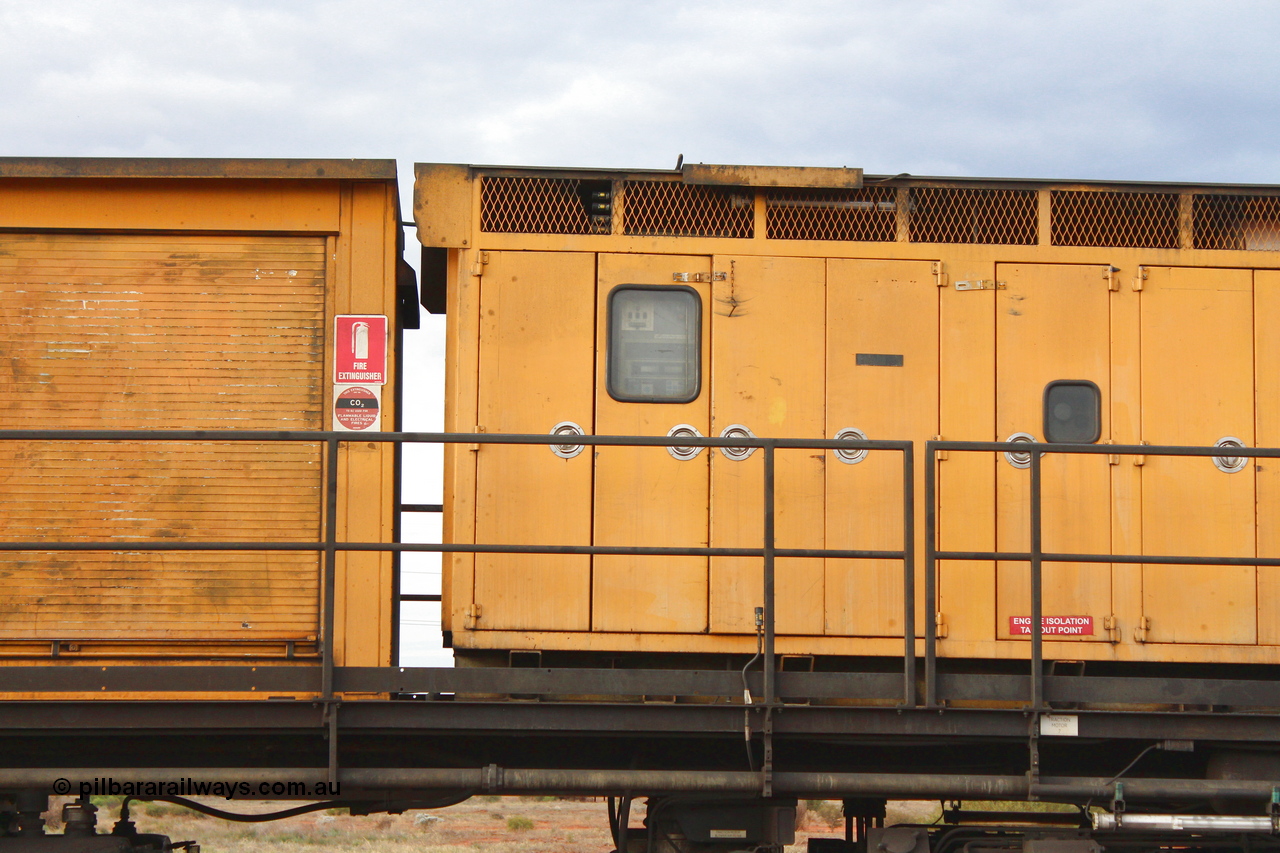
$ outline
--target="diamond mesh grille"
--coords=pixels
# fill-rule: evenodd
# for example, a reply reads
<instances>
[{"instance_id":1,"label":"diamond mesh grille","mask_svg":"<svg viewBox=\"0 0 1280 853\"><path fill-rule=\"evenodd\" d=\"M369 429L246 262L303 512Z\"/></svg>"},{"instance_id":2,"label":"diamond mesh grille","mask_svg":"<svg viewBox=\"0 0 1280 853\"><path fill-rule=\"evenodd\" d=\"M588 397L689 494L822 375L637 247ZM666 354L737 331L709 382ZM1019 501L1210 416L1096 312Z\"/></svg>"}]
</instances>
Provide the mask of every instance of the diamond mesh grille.
<instances>
[{"instance_id":1,"label":"diamond mesh grille","mask_svg":"<svg viewBox=\"0 0 1280 853\"><path fill-rule=\"evenodd\" d=\"M611 215L606 211L592 216L593 195L608 191L609 182L559 178L486 176L483 180L481 191L481 230L485 232L571 234L608 234L611 230Z\"/></svg>"},{"instance_id":2,"label":"diamond mesh grille","mask_svg":"<svg viewBox=\"0 0 1280 853\"><path fill-rule=\"evenodd\" d=\"M751 190L703 186L661 181L630 181L625 183L624 228L626 234L646 236L684 236L752 238L754 230L754 197Z\"/></svg>"},{"instance_id":3,"label":"diamond mesh grille","mask_svg":"<svg viewBox=\"0 0 1280 853\"><path fill-rule=\"evenodd\" d=\"M1192 202L1195 248L1213 249L1280 250L1280 196L1195 195Z\"/></svg>"},{"instance_id":4,"label":"diamond mesh grille","mask_svg":"<svg viewBox=\"0 0 1280 853\"><path fill-rule=\"evenodd\" d=\"M893 188L869 187L853 190L792 190L770 191L766 197L767 237L771 239L865 241L891 241L895 240L897 215L896 192Z\"/></svg>"},{"instance_id":5,"label":"diamond mesh grille","mask_svg":"<svg viewBox=\"0 0 1280 853\"><path fill-rule=\"evenodd\" d=\"M1037 240L1037 203L1035 190L1017 190L950 188L914 188L910 190L911 206L910 238L912 242L990 244L1035 244Z\"/></svg>"},{"instance_id":6,"label":"diamond mesh grille","mask_svg":"<svg viewBox=\"0 0 1280 853\"><path fill-rule=\"evenodd\" d=\"M1104 191L1054 190L1051 194L1052 218L1052 245L1068 246L1177 248L1179 244L1178 194Z\"/></svg>"}]
</instances>

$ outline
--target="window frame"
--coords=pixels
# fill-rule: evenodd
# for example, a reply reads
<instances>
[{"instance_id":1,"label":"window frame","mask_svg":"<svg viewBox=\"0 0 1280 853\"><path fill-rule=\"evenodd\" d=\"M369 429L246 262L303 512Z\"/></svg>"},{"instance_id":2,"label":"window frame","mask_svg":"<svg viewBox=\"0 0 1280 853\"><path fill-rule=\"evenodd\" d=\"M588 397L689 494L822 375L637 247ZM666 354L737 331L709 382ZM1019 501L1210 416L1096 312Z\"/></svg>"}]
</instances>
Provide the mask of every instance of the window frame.
<instances>
[{"instance_id":1,"label":"window frame","mask_svg":"<svg viewBox=\"0 0 1280 853\"><path fill-rule=\"evenodd\" d=\"M1045 443L1066 444L1095 444L1101 440L1103 423L1102 400L1101 390L1097 383L1090 380L1078 379L1064 379L1050 381L1045 387L1042 398L1042 432ZM1060 386L1078 386L1090 388L1093 393L1096 404L1096 423L1093 438L1087 441L1067 441L1055 440L1049 437L1050 416L1049 407L1051 389Z\"/></svg>"},{"instance_id":2,"label":"window frame","mask_svg":"<svg viewBox=\"0 0 1280 853\"><path fill-rule=\"evenodd\" d=\"M703 308L701 295L695 288L685 285L659 285L632 283L622 283L611 288L606 299L605 386L609 397L615 401L625 403L648 403L681 405L693 402L701 396L703 372L702 337ZM622 290L653 291L680 291L692 295L694 302L692 348L694 355L694 388L689 396L678 398L659 396L626 395L615 391L614 384L613 358L615 347L613 318L615 296Z\"/></svg>"}]
</instances>

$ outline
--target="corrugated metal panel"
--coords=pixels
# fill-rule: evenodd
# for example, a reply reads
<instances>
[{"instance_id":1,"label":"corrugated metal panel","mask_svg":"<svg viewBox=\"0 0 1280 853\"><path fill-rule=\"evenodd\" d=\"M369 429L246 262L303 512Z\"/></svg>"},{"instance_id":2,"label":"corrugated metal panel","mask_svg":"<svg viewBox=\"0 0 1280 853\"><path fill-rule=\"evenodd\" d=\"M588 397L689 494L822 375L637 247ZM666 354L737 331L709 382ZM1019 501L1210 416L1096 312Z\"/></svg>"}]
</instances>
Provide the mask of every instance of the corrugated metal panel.
<instances>
[{"instance_id":1,"label":"corrugated metal panel","mask_svg":"<svg viewBox=\"0 0 1280 853\"><path fill-rule=\"evenodd\" d=\"M322 425L325 320L324 238L124 236L106 235L0 235L0 424L9 429L55 428L320 429ZM36 442L0 445L0 536L9 541L143 539L314 541L320 535L321 453L315 445ZM116 554L0 554L0 639L172 638L245 640L313 637L317 633L318 557L310 553L120 553Z\"/></svg>"}]
</instances>

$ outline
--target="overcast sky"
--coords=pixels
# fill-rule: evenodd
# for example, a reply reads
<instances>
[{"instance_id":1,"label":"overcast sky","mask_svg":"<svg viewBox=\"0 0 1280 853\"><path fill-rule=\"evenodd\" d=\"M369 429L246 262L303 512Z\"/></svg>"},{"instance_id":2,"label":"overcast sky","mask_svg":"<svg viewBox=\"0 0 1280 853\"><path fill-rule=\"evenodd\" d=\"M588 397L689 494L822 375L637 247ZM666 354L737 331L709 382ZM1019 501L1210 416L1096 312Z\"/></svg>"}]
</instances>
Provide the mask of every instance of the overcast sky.
<instances>
[{"instance_id":1,"label":"overcast sky","mask_svg":"<svg viewBox=\"0 0 1280 853\"><path fill-rule=\"evenodd\" d=\"M1280 183L1280 50L1280 3L1257 0L1054 2L955 0L932 2L491 2L200 2L129 0L0 0L0 156L391 157L407 179L414 161L671 168L679 154L694 162L863 167L871 173ZM408 429L439 429L441 337L438 320L410 339ZM416 483L407 500L438 500L436 483ZM427 569L415 569L417 582L431 583Z\"/></svg>"}]
</instances>

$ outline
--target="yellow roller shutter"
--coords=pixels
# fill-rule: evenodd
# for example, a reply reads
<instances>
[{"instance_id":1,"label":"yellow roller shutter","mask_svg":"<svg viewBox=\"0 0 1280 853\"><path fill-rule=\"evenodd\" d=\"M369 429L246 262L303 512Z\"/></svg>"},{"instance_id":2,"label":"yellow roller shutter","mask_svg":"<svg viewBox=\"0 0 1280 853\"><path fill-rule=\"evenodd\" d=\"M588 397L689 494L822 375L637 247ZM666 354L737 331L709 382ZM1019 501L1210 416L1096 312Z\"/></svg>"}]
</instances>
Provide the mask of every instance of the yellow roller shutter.
<instances>
[{"instance_id":1,"label":"yellow roller shutter","mask_svg":"<svg viewBox=\"0 0 1280 853\"><path fill-rule=\"evenodd\" d=\"M325 244L323 238L221 236L0 234L0 427L8 429L320 429L322 424L325 323ZM321 452L315 444L33 442L0 442L0 537L8 541L263 540L313 541L320 536ZM145 552L95 553L0 552L0 640L137 639L271 640L312 638L317 633L318 559L314 553Z\"/></svg>"}]
</instances>

